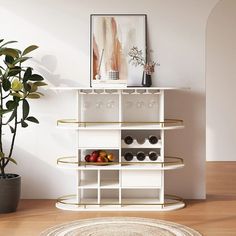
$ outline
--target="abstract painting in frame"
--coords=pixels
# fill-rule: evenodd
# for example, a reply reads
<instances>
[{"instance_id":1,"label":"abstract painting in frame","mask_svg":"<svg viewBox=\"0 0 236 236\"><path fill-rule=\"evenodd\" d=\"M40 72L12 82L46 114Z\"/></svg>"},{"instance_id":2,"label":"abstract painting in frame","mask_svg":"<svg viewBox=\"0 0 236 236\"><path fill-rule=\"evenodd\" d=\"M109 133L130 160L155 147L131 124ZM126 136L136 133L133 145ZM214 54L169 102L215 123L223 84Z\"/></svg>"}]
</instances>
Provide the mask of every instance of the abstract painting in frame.
<instances>
[{"instance_id":1,"label":"abstract painting in frame","mask_svg":"<svg viewBox=\"0 0 236 236\"><path fill-rule=\"evenodd\" d=\"M147 16L144 14L92 14L90 20L90 25L91 31L90 35L91 39L90 48L91 55L90 56L90 85L93 87L116 87L137 86L141 86L142 77L143 71L143 67L136 67L129 62L130 58L128 54L131 48L135 46L140 50L142 50L144 58L146 58L146 48L147 41L146 30Z\"/></svg>"}]
</instances>

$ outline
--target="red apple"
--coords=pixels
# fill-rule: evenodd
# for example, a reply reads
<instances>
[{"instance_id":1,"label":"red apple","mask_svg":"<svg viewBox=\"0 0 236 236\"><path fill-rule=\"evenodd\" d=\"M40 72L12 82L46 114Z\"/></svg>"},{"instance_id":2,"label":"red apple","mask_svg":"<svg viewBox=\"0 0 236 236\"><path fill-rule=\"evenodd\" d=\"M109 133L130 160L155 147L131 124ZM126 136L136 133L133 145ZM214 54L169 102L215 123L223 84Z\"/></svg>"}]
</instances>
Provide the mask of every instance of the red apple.
<instances>
[{"instance_id":1,"label":"red apple","mask_svg":"<svg viewBox=\"0 0 236 236\"><path fill-rule=\"evenodd\" d=\"M103 157L99 156L97 159L97 162L103 162Z\"/></svg>"},{"instance_id":2,"label":"red apple","mask_svg":"<svg viewBox=\"0 0 236 236\"><path fill-rule=\"evenodd\" d=\"M99 163L104 162L108 162L107 158L103 157L104 156L100 156L97 158L97 162L101 162Z\"/></svg>"},{"instance_id":3,"label":"red apple","mask_svg":"<svg viewBox=\"0 0 236 236\"><path fill-rule=\"evenodd\" d=\"M90 155L89 161L92 162L97 162L98 156L96 153L94 153Z\"/></svg>"},{"instance_id":4,"label":"red apple","mask_svg":"<svg viewBox=\"0 0 236 236\"><path fill-rule=\"evenodd\" d=\"M84 159L85 159L86 162L90 162L91 155L87 154L89 155L86 155Z\"/></svg>"},{"instance_id":5,"label":"red apple","mask_svg":"<svg viewBox=\"0 0 236 236\"><path fill-rule=\"evenodd\" d=\"M97 158L98 158L99 154L99 151L93 151L91 154L91 156L93 156Z\"/></svg>"}]
</instances>

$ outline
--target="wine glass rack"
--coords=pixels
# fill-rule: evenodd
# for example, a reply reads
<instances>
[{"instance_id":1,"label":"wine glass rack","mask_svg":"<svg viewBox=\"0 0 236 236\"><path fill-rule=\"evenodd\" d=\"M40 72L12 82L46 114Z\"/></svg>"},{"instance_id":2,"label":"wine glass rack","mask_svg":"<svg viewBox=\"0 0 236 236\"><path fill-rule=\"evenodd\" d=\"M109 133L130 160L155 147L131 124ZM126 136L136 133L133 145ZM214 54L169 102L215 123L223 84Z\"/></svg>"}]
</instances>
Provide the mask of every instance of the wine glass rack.
<instances>
[{"instance_id":1,"label":"wine glass rack","mask_svg":"<svg viewBox=\"0 0 236 236\"><path fill-rule=\"evenodd\" d=\"M172 90L178 88L162 88L158 87L144 88L111 88L101 89L71 87L57 87L51 88L57 91L70 90L76 91L77 97L76 96L78 114L74 119L61 119L57 121L58 128L75 130L77 138L76 156L61 157L57 159L57 167L76 170L76 174L77 183L75 187L75 194L59 197L57 200L56 207L63 210L84 211L165 211L183 208L185 204L182 198L172 195L165 194L164 187L164 174L166 170L174 170L184 167L184 162L182 158L165 156L164 149L164 143L165 133L169 130L180 129L184 128L183 120L177 119L165 119L164 114L164 94L166 90ZM107 158L100 158L100 161L91 159L91 153L98 155L107 155ZM112 161L108 157L108 155L112 156ZM100 114L96 117L94 113ZM86 155L90 160L86 159Z\"/></svg>"}]
</instances>

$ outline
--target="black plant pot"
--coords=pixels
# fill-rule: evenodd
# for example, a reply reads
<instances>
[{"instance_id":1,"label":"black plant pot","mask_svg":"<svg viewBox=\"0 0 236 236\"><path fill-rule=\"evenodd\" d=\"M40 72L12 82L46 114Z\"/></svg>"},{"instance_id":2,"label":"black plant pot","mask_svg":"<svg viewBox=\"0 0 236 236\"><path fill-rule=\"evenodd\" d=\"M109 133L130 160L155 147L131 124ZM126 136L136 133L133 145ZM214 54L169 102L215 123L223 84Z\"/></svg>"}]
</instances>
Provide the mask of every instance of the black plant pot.
<instances>
[{"instance_id":1,"label":"black plant pot","mask_svg":"<svg viewBox=\"0 0 236 236\"><path fill-rule=\"evenodd\" d=\"M16 211L20 198L21 182L21 178L19 175L15 174L6 174L6 178L2 178L4 177L0 174L0 213L8 213Z\"/></svg>"},{"instance_id":2,"label":"black plant pot","mask_svg":"<svg viewBox=\"0 0 236 236\"><path fill-rule=\"evenodd\" d=\"M151 87L152 85L152 80L151 75L147 74L144 72L143 73L142 82L142 86L145 87Z\"/></svg>"}]
</instances>

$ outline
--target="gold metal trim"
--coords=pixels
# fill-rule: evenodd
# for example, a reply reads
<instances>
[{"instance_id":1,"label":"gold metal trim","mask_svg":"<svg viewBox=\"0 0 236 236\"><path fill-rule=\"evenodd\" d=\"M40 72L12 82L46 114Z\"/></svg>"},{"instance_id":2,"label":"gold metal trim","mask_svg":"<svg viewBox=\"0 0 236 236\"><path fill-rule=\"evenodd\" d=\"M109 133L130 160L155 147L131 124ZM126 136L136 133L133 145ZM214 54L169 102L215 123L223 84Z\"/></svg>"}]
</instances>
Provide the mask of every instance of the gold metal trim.
<instances>
[{"instance_id":1,"label":"gold metal trim","mask_svg":"<svg viewBox=\"0 0 236 236\"><path fill-rule=\"evenodd\" d=\"M59 119L61 120L57 120L57 126L64 124L77 124L80 126L86 127L87 125L96 124L160 124L163 128L164 126L165 125L183 125L183 120L179 119L166 119L163 121L146 122L142 121L122 121L124 122L114 121L79 121L75 119Z\"/></svg>"},{"instance_id":2,"label":"gold metal trim","mask_svg":"<svg viewBox=\"0 0 236 236\"><path fill-rule=\"evenodd\" d=\"M57 159L57 164L61 164L59 163L66 164L74 164L78 165L80 163L77 161L69 161L66 159L72 158L76 159L76 156L72 156L68 157L61 157Z\"/></svg>"},{"instance_id":3,"label":"gold metal trim","mask_svg":"<svg viewBox=\"0 0 236 236\"><path fill-rule=\"evenodd\" d=\"M178 203L182 203L185 205L184 199L180 197L175 195L165 194L165 198L169 200L172 200L172 202L163 201L165 202L163 203L125 203L111 203L107 202L97 203L98 202L90 203L81 203L83 202L78 203L76 202L72 203L64 202L76 197L75 193L71 195L67 195L57 198L57 203L60 203L66 205L84 206L89 205L115 205L119 206L130 205L138 205L142 206L146 205L155 206L160 206L164 207L170 205L174 205Z\"/></svg>"},{"instance_id":4,"label":"gold metal trim","mask_svg":"<svg viewBox=\"0 0 236 236\"><path fill-rule=\"evenodd\" d=\"M94 165L98 166L105 165L135 165L152 164L158 164L162 166L163 167L165 167L165 165L169 165L184 164L184 162L183 158L177 157L165 156L165 159L174 159L173 161L169 160L171 161L166 160L162 162L161 161L145 162L108 162L104 163L90 162L69 161L68 159L72 158L76 159L77 158L74 156L69 157L61 157L57 159L57 164L74 164L80 166L85 166Z\"/></svg>"}]
</instances>

